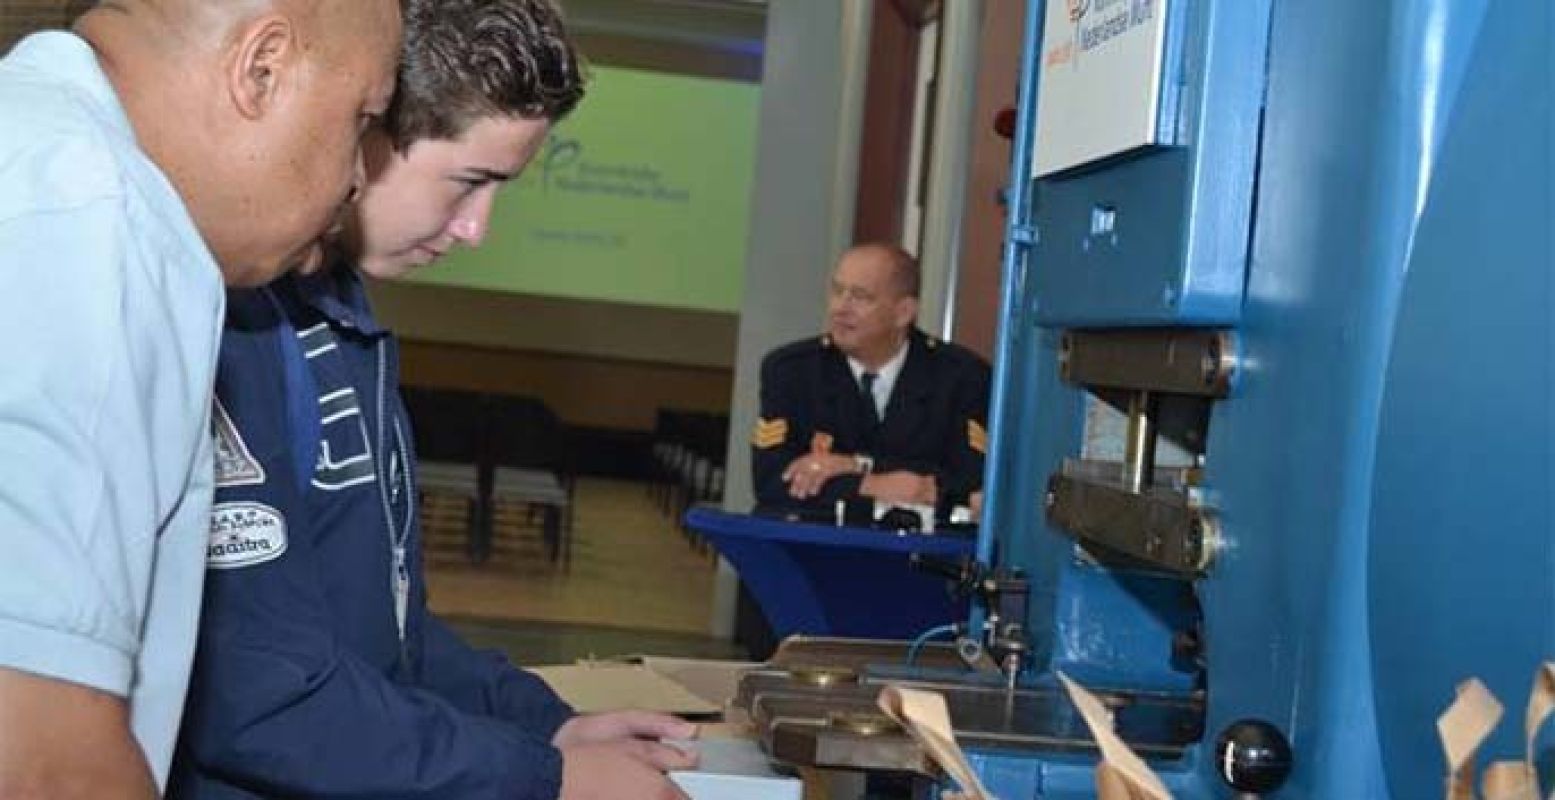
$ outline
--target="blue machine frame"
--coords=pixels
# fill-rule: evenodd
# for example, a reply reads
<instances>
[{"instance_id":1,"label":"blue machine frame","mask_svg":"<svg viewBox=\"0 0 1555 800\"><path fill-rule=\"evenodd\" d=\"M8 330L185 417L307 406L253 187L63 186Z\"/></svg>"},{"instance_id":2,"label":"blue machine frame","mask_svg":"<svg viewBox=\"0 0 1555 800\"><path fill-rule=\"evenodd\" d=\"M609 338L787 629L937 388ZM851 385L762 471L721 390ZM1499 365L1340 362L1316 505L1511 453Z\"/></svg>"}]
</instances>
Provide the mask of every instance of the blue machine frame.
<instances>
[{"instance_id":1,"label":"blue machine frame","mask_svg":"<svg viewBox=\"0 0 1555 800\"><path fill-rule=\"evenodd\" d=\"M1238 718L1264 719L1282 730L1295 747L1294 772L1278 798L1439 797L1443 767L1434 722L1461 680L1476 675L1513 707L1521 702L1537 664L1555 654L1555 261L1551 255L1551 4L1544 0L1183 0L1177 26L1186 136L1174 147L1123 157L1071 175L1030 180L1043 2L1029 4L992 406L987 500L977 559L1029 572L1033 681L1061 668L1110 687L1182 688L1166 644L1185 600L1159 578L1096 566L1043 517L1045 480L1081 448L1084 392L1061 381L1055 367L1061 330L1129 326L1223 326L1237 331L1241 374L1236 393L1212 407L1202 480L1224 524L1226 545L1206 578L1180 586L1202 609L1208 741ZM981 752L977 763L1001 798L1093 797L1087 764ZM1202 743L1181 763L1156 765L1180 797L1229 797ZM1116 237L1087 245L1089 210L1101 203L1121 208ZM1509 724L1489 745L1499 754L1521 753L1520 734Z\"/></svg>"},{"instance_id":2,"label":"blue machine frame","mask_svg":"<svg viewBox=\"0 0 1555 800\"><path fill-rule=\"evenodd\" d=\"M1045 178L1030 188L1035 206L1041 209L1041 238L1033 243L1039 261L1064 263L1069 269L1033 271L1030 303L1039 324L1060 327L1094 324L1231 324L1239 318L1245 277L1270 0L1244 0L1234 3L1177 1L1163 7L1168 15L1159 125L1178 146L1158 146ZM1109 223L1100 229L1095 223L1096 212L1106 210Z\"/></svg>"}]
</instances>

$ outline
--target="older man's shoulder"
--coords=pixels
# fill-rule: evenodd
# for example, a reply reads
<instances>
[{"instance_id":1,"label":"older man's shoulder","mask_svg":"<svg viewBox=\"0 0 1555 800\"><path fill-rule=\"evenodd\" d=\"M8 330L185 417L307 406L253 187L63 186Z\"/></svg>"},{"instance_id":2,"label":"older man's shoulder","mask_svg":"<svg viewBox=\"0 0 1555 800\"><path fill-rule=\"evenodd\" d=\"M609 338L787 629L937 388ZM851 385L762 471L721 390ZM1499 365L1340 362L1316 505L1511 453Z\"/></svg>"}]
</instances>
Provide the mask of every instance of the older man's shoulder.
<instances>
[{"instance_id":1,"label":"older man's shoulder","mask_svg":"<svg viewBox=\"0 0 1555 800\"><path fill-rule=\"evenodd\" d=\"M834 351L834 346L828 335L818 335L804 338L785 344L774 349L767 354L765 361L769 368L779 368L785 366L809 363Z\"/></svg>"},{"instance_id":2,"label":"older man's shoulder","mask_svg":"<svg viewBox=\"0 0 1555 800\"><path fill-rule=\"evenodd\" d=\"M927 334L921 334L922 349L934 362L947 368L988 370L988 362L977 353L961 345Z\"/></svg>"}]
</instances>

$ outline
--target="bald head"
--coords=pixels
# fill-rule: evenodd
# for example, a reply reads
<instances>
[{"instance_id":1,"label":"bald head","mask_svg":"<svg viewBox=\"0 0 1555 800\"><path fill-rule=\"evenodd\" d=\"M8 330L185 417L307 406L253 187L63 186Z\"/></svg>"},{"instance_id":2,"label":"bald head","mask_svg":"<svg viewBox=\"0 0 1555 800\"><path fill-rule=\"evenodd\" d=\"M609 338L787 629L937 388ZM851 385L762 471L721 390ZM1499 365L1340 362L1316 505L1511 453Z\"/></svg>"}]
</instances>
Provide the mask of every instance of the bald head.
<instances>
[{"instance_id":1,"label":"bald head","mask_svg":"<svg viewBox=\"0 0 1555 800\"><path fill-rule=\"evenodd\" d=\"M844 252L839 261L839 266L843 261L868 262L879 264L887 273L891 287L902 296L915 298L919 296L921 280L920 271L917 260L903 248L894 244L884 243L867 243L857 245Z\"/></svg>"},{"instance_id":2,"label":"bald head","mask_svg":"<svg viewBox=\"0 0 1555 800\"><path fill-rule=\"evenodd\" d=\"M311 257L320 236L334 226L343 205L362 181L359 140L366 123L385 110L392 94L401 29L398 0L109 0L80 17L76 30L94 45L145 150L176 187L230 285L259 285Z\"/></svg>"},{"instance_id":3,"label":"bald head","mask_svg":"<svg viewBox=\"0 0 1555 800\"><path fill-rule=\"evenodd\" d=\"M336 28L349 31L352 21L369 20L391 14L397 19L400 11L399 0L384 2L332 2L328 0L102 0L81 16L84 21L103 13L114 14L174 38L170 45L220 45L232 39L244 23L268 14L280 15L300 25L303 30Z\"/></svg>"}]
</instances>

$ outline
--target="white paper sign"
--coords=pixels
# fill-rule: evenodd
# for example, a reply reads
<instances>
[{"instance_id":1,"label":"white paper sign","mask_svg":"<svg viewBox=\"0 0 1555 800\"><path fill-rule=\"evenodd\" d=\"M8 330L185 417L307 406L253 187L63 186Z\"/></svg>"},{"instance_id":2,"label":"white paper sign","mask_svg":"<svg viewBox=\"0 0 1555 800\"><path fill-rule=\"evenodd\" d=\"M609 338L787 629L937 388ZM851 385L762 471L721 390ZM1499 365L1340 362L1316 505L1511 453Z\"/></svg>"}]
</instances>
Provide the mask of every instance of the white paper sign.
<instances>
[{"instance_id":1,"label":"white paper sign","mask_svg":"<svg viewBox=\"0 0 1555 800\"><path fill-rule=\"evenodd\" d=\"M1160 95L1166 37L1167 0L1047 0L1038 92L1037 124L1033 176L1039 177L1143 146L1159 143Z\"/></svg>"}]
</instances>

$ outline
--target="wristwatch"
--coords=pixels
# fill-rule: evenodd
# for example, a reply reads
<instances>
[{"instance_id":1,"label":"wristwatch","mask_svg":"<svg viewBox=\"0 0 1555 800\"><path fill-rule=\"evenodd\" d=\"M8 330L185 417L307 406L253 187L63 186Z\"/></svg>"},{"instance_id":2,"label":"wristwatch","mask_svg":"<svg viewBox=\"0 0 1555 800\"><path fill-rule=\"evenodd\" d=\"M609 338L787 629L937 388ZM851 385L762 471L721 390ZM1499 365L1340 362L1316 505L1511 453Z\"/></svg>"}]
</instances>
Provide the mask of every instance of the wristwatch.
<instances>
[{"instance_id":1,"label":"wristwatch","mask_svg":"<svg viewBox=\"0 0 1555 800\"><path fill-rule=\"evenodd\" d=\"M854 454L855 469L858 474L863 475L869 475L872 471L874 466L874 462L871 456L860 454Z\"/></svg>"}]
</instances>

